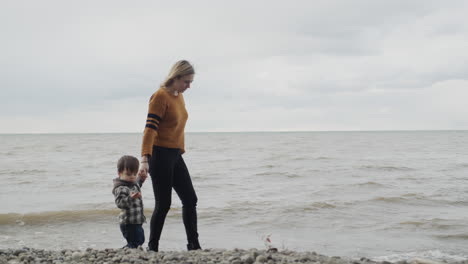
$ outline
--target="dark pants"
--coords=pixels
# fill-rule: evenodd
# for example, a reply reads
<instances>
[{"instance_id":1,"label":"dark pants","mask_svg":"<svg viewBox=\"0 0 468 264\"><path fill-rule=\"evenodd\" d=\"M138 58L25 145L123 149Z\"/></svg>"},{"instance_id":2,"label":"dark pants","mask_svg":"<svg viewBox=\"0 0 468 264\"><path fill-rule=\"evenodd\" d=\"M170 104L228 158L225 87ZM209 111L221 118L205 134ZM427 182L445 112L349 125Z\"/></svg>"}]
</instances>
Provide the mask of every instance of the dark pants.
<instances>
[{"instance_id":1,"label":"dark pants","mask_svg":"<svg viewBox=\"0 0 468 264\"><path fill-rule=\"evenodd\" d=\"M150 239L148 245L149 249L154 250L158 250L159 241L165 220L167 214L171 205L172 187L176 191L183 205L183 221L187 237L188 243L198 243L197 220L197 211L196 213L197 198L188 170L182 157L180 149L168 148L154 146L149 165L155 200L155 208L153 212L150 224Z\"/></svg>"},{"instance_id":2,"label":"dark pants","mask_svg":"<svg viewBox=\"0 0 468 264\"><path fill-rule=\"evenodd\" d=\"M144 231L142 227L142 224L121 224L120 227L122 233L128 244L124 247L132 248L136 248L144 243L145 240Z\"/></svg>"}]
</instances>

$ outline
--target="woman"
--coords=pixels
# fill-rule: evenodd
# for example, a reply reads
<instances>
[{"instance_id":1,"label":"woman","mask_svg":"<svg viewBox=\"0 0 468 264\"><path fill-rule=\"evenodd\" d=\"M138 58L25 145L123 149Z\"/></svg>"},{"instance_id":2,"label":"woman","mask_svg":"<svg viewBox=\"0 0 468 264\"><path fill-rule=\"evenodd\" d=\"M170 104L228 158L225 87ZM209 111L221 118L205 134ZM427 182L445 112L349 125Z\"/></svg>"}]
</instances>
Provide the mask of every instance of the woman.
<instances>
[{"instance_id":1,"label":"woman","mask_svg":"<svg viewBox=\"0 0 468 264\"><path fill-rule=\"evenodd\" d=\"M184 129L188 117L182 93L189 88L195 74L193 66L187 61L182 60L175 63L166 79L151 97L149 104L149 109L142 144L140 176L150 174L152 181L154 196L156 201L150 224L150 236L148 246L149 250L158 251L159 241L166 216L170 208L172 188L175 190L182 202L183 208L183 220L188 241L187 250L194 250L201 249L198 239L197 224L197 214L196 210L197 198L188 170L181 155L185 152L184 147Z\"/></svg>"}]
</instances>

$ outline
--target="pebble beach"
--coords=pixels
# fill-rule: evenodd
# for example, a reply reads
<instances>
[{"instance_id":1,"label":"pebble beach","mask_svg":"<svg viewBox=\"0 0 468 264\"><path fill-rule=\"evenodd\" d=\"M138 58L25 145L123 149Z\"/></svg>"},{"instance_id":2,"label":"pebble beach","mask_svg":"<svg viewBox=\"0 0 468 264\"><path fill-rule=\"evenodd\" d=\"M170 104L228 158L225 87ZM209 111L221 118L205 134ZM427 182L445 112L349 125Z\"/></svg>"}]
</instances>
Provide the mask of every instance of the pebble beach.
<instances>
[{"instance_id":1,"label":"pebble beach","mask_svg":"<svg viewBox=\"0 0 468 264\"><path fill-rule=\"evenodd\" d=\"M142 248L134 249L110 249L98 250L89 248L85 250L63 250L55 251L27 248L20 249L6 249L0 250L0 264L9 263L9 264L20 263L52 263L56 264L65 263L106 263L110 264L117 263L155 263L174 264L178 263L189 264L219 264L264 264L303 263L326 264L389 264L393 262L384 261L380 262L371 260L366 258L356 259L348 259L337 256L330 257L312 252L298 252L286 250L279 251L275 250L241 249L228 250L220 249L208 249L193 251L173 251L149 252ZM416 259L405 260L394 262L397 264L436 264L440 263L463 264L468 264L468 260L453 262L437 262L437 261L415 258Z\"/></svg>"}]
</instances>

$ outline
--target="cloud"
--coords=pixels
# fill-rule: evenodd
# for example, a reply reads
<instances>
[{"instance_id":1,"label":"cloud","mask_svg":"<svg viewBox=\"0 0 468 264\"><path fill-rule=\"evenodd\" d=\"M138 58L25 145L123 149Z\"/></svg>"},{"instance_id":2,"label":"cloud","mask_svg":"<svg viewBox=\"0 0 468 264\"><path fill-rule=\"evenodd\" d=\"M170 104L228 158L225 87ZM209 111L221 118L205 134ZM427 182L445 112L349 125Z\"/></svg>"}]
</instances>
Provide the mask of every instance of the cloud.
<instances>
[{"instance_id":1,"label":"cloud","mask_svg":"<svg viewBox=\"0 0 468 264\"><path fill-rule=\"evenodd\" d=\"M130 4L125 1L91 1L69 2L48 0L39 2L13 1L3 2L0 11L0 30L5 33L0 37L0 121L5 125L0 132L87 131L139 131L135 116L145 112L147 101L175 61L184 58L195 63L197 73L193 87L186 95L187 106L193 111L187 128L198 131L221 130L285 130L426 129L468 129L467 125L460 116L466 112L465 105L446 103L464 96L462 86L468 78L468 25L464 22L468 4L463 1L393 1L389 2L361 1L297 1L293 3L264 1L219 3L214 1L200 1L186 4L146 1ZM442 85L451 95L447 97L440 94ZM98 117L108 119L106 126L96 121ZM71 117L76 121L76 127L64 121ZM128 107L130 114L122 114L120 106ZM121 127L116 120L136 126ZM21 125L31 122L37 125L29 126Z\"/></svg>"},{"instance_id":2,"label":"cloud","mask_svg":"<svg viewBox=\"0 0 468 264\"><path fill-rule=\"evenodd\" d=\"M2 133L97 133L142 132L145 124L147 109L147 98L132 98L130 99L103 101L98 104L91 104L86 106L72 107L62 111L43 113L24 113L12 115L2 116Z\"/></svg>"}]
</instances>

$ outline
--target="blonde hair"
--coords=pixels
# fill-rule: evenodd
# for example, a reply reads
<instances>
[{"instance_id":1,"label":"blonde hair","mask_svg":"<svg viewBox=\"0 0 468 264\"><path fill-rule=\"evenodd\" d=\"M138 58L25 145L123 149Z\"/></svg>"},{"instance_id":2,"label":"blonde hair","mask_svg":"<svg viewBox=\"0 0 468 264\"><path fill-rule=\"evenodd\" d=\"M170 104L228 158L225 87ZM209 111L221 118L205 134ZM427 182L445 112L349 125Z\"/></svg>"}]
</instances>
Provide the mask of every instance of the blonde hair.
<instances>
[{"instance_id":1,"label":"blonde hair","mask_svg":"<svg viewBox=\"0 0 468 264\"><path fill-rule=\"evenodd\" d=\"M184 76L192 74L195 74L194 68L188 61L184 60L180 60L175 63L172 67L168 75L163 83L161 83L160 87L165 88L166 88L170 87L173 83L175 79L178 79Z\"/></svg>"}]
</instances>

